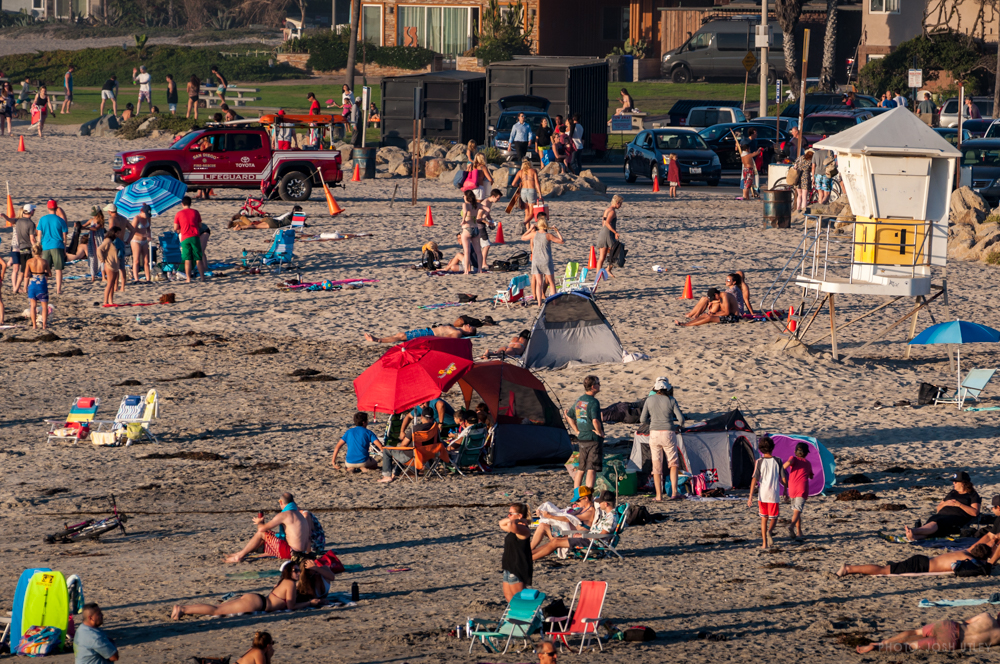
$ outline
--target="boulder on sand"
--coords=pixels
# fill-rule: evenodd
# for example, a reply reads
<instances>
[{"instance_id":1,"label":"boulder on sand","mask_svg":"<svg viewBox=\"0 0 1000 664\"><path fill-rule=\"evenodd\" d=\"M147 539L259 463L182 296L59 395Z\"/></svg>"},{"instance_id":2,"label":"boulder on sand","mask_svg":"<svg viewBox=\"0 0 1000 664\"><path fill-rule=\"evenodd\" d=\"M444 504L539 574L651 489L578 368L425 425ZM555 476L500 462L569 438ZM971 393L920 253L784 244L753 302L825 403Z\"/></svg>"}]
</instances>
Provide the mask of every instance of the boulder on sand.
<instances>
[{"instance_id":1,"label":"boulder on sand","mask_svg":"<svg viewBox=\"0 0 1000 664\"><path fill-rule=\"evenodd\" d=\"M96 121L90 129L89 134L80 134L83 135L88 135L96 137L110 136L121 127L119 120L114 114L109 114L95 120ZM81 131L83 130L83 126L81 126Z\"/></svg>"},{"instance_id":2,"label":"boulder on sand","mask_svg":"<svg viewBox=\"0 0 1000 664\"><path fill-rule=\"evenodd\" d=\"M425 177L432 179L439 178L441 174L447 171L447 164L443 159L437 158L432 158L424 160Z\"/></svg>"},{"instance_id":3,"label":"boulder on sand","mask_svg":"<svg viewBox=\"0 0 1000 664\"><path fill-rule=\"evenodd\" d=\"M985 220L990 213L990 209L984 198L966 185L952 192L950 202L950 215L949 220L951 224L975 225Z\"/></svg>"}]
</instances>

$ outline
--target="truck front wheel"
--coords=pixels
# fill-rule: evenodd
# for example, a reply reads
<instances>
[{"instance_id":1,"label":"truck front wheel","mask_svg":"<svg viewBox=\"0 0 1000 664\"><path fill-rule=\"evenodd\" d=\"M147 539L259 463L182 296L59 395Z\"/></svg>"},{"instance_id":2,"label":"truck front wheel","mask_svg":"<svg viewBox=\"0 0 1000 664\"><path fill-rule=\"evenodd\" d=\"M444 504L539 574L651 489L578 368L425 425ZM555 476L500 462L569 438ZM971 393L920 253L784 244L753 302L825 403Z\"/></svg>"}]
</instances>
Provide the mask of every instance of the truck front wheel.
<instances>
[{"instance_id":1,"label":"truck front wheel","mask_svg":"<svg viewBox=\"0 0 1000 664\"><path fill-rule=\"evenodd\" d=\"M301 202L309 199L312 191L312 183L307 175L299 171L293 171L284 175L281 179L279 185L279 194L282 200L292 202Z\"/></svg>"}]
</instances>

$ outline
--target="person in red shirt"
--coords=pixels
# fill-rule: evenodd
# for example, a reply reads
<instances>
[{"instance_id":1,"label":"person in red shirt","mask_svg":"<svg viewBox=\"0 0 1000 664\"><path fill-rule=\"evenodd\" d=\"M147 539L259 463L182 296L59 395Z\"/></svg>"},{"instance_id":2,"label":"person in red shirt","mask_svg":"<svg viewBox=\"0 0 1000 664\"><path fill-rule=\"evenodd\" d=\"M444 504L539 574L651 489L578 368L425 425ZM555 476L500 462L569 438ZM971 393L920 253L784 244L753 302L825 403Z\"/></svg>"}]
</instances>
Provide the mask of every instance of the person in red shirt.
<instances>
[{"instance_id":1,"label":"person in red shirt","mask_svg":"<svg viewBox=\"0 0 1000 664\"><path fill-rule=\"evenodd\" d=\"M314 93L311 92L307 94L307 99L310 103L308 115L320 115L321 107Z\"/></svg>"},{"instance_id":2,"label":"person in red shirt","mask_svg":"<svg viewBox=\"0 0 1000 664\"><path fill-rule=\"evenodd\" d=\"M203 255L199 237L202 221L199 212L191 208L192 200L188 195L182 199L182 209L175 214L173 227L175 231L179 233L181 255L185 265L185 275L189 284L191 280L192 263L196 263L199 268L199 277L204 282L204 274L207 268L204 264Z\"/></svg>"},{"instance_id":3,"label":"person in red shirt","mask_svg":"<svg viewBox=\"0 0 1000 664\"><path fill-rule=\"evenodd\" d=\"M801 515L808 496L808 480L812 479L814 475L811 464L806 458L810 448L807 443L801 442L796 445L795 456L784 463L784 467L788 474L788 493L793 510L791 522L789 526L789 534L793 537L803 537Z\"/></svg>"}]
</instances>

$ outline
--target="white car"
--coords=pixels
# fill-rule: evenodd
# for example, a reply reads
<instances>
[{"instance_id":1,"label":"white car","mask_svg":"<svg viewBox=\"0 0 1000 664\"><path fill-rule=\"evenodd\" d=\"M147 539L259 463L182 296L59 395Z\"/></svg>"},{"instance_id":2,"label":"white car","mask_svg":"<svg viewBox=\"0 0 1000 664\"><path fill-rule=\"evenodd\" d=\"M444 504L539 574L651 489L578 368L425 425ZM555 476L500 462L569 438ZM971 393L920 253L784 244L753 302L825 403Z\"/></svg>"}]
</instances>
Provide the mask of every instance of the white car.
<instances>
[{"instance_id":1,"label":"white car","mask_svg":"<svg viewBox=\"0 0 1000 664\"><path fill-rule=\"evenodd\" d=\"M940 108L939 127L958 127L958 98L954 97L947 100ZM973 96L972 100L979 110L982 118L993 118L994 114L993 101L992 97L987 97Z\"/></svg>"},{"instance_id":2,"label":"white car","mask_svg":"<svg viewBox=\"0 0 1000 664\"><path fill-rule=\"evenodd\" d=\"M739 108L731 107L700 106L691 108L684 124L685 128L692 129L696 131L719 124L746 123L746 116Z\"/></svg>"}]
</instances>

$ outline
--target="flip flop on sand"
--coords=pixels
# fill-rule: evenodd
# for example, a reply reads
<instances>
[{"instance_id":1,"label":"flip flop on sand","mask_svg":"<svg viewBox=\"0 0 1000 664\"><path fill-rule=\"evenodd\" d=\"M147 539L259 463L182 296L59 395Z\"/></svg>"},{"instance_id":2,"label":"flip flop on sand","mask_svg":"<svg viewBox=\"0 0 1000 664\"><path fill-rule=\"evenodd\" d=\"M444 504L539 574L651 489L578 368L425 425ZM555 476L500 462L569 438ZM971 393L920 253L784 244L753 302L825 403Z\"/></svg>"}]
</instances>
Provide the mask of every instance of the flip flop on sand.
<instances>
[{"instance_id":1,"label":"flip flop on sand","mask_svg":"<svg viewBox=\"0 0 1000 664\"><path fill-rule=\"evenodd\" d=\"M841 578L847 575L847 567L845 563L836 573L837 577Z\"/></svg>"}]
</instances>

